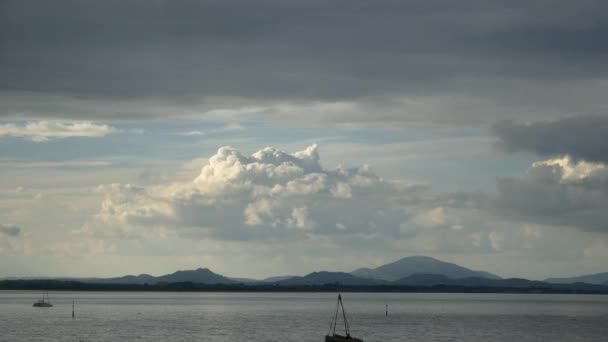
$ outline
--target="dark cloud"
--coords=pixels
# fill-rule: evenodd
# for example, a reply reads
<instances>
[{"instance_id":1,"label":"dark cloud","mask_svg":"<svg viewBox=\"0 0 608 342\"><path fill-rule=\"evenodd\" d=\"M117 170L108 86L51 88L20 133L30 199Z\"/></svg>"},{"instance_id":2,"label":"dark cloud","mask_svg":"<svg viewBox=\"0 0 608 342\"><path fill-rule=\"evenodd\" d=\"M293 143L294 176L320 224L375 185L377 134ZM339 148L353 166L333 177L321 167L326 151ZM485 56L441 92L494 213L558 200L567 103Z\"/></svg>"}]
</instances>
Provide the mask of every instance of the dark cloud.
<instances>
[{"instance_id":1,"label":"dark cloud","mask_svg":"<svg viewBox=\"0 0 608 342\"><path fill-rule=\"evenodd\" d=\"M603 39L608 31L607 4L602 1L496 1L470 0L454 2L420 0L406 1L387 0L375 1L299 1L285 0L167 1L129 0L90 1L62 0L50 2L22 0L4 0L0 5L0 92L38 92L88 98L161 98L180 101L210 96L236 96L263 99L346 99L394 94L460 93L487 88L475 82L453 85L455 81L494 79L567 80L605 76L608 69L604 63L608 53Z\"/></svg>"},{"instance_id":2,"label":"dark cloud","mask_svg":"<svg viewBox=\"0 0 608 342\"><path fill-rule=\"evenodd\" d=\"M574 185L554 183L544 184L522 179L507 178L499 180L498 184L499 192L496 209L502 214L509 218L547 225L567 226L589 231L595 231L608 232L608 225L606 225L608 215L605 209L608 204L608 194L604 191L590 190Z\"/></svg>"},{"instance_id":3,"label":"dark cloud","mask_svg":"<svg viewBox=\"0 0 608 342\"><path fill-rule=\"evenodd\" d=\"M501 221L513 229L518 226L532 224L556 228L564 228L589 232L608 233L608 178L608 168L605 164L580 161L575 161L568 157L564 157L535 162L530 166L523 177L498 177L496 181L496 192L470 192L462 191L451 193L441 193L424 204L464 213L464 216L477 213L484 217L482 221L473 223L491 230Z\"/></svg>"},{"instance_id":4,"label":"dark cloud","mask_svg":"<svg viewBox=\"0 0 608 342\"><path fill-rule=\"evenodd\" d=\"M574 162L567 158L536 162L529 168L526 176L518 178L498 178L497 183L498 193L496 199L487 203L492 203L492 210L503 216L523 221L547 225L573 227L588 231L608 232L608 213L605 209L608 205L608 168L601 164L582 162Z\"/></svg>"},{"instance_id":5,"label":"dark cloud","mask_svg":"<svg viewBox=\"0 0 608 342\"><path fill-rule=\"evenodd\" d=\"M21 234L21 229L18 227L14 225L0 224L0 233L3 234L7 235L11 237L15 237Z\"/></svg>"},{"instance_id":6,"label":"dark cloud","mask_svg":"<svg viewBox=\"0 0 608 342\"><path fill-rule=\"evenodd\" d=\"M560 120L537 122L526 124L521 124L508 121L500 122L494 126L493 131L500 139L499 146L509 151L528 151L544 156L569 156L576 160L584 160L594 162L608 162L608 117L572 117Z\"/></svg>"}]
</instances>

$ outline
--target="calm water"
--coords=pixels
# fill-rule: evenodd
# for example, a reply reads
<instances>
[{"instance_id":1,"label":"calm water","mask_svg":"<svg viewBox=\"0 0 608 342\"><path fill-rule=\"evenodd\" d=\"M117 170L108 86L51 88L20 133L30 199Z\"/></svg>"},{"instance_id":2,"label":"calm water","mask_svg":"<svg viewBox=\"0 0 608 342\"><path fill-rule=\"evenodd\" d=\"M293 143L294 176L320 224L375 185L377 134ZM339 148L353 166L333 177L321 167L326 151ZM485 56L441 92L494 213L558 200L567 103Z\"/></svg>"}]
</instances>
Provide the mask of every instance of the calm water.
<instances>
[{"instance_id":1,"label":"calm water","mask_svg":"<svg viewBox=\"0 0 608 342\"><path fill-rule=\"evenodd\" d=\"M0 291L0 341L110 341L114 342L137 341L301 341L320 342L327 331L335 305L336 294L302 293L152 293L50 292L53 308L34 308L30 305L39 297L39 293L23 291ZM355 336L363 338L366 342L379 341L462 341L470 342L517 341L552 342L559 341L608 341L608 296L564 295L451 294L361 294L345 293L344 300ZM76 299L76 320L71 319L71 302ZM389 303L389 317L385 316L385 303Z\"/></svg>"}]
</instances>

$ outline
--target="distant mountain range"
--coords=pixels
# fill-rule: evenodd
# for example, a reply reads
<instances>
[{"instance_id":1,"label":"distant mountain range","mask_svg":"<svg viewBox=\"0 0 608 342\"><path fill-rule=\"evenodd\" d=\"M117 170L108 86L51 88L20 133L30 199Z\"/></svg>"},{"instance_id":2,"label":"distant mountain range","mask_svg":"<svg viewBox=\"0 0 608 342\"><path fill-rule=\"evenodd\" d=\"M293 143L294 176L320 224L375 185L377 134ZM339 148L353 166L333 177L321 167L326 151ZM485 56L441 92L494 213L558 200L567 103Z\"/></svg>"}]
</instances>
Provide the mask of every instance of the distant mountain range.
<instances>
[{"instance_id":1,"label":"distant mountain range","mask_svg":"<svg viewBox=\"0 0 608 342\"><path fill-rule=\"evenodd\" d=\"M497 288L506 289L515 288L563 290L572 288L573 290L594 291L598 288L607 289L602 286L608 286L608 272L584 276L568 278L549 278L544 281L533 281L525 279L503 279L496 275L483 271L476 271L454 264L423 256L412 256L403 258L394 262L374 268L360 268L350 273L321 271L302 276L278 276L259 280L244 278L230 278L213 272L206 268L199 268L195 270L182 270L157 277L148 274L132 275L110 278L79 278L45 279L52 281L78 282L85 284L144 286L143 285L163 286L167 284L187 283L205 285L259 287L273 287L296 288L322 286L348 286L381 288L398 287L428 287L445 286L455 288ZM26 282L34 279L29 278L20 280ZM5 281L20 282L14 279ZM572 284L577 286L568 286Z\"/></svg>"},{"instance_id":2,"label":"distant mountain range","mask_svg":"<svg viewBox=\"0 0 608 342\"><path fill-rule=\"evenodd\" d=\"M277 282L292 278L296 277L298 277L293 275L290 275L286 276L276 276L263 279L262 282L269 282L267 283Z\"/></svg>"},{"instance_id":3,"label":"distant mountain range","mask_svg":"<svg viewBox=\"0 0 608 342\"><path fill-rule=\"evenodd\" d=\"M545 282L558 284L577 283L601 284L608 285L608 272L603 272L605 273L600 273L575 277L561 278L549 278L545 279Z\"/></svg>"},{"instance_id":4,"label":"distant mountain range","mask_svg":"<svg viewBox=\"0 0 608 342\"><path fill-rule=\"evenodd\" d=\"M381 280L361 278L348 273L340 272L331 272L323 271L321 272L314 272L302 277L293 277L276 282L277 285L290 286L307 286L314 285L333 284L338 283L342 285L349 286L357 285L358 286L365 286L384 285L389 283Z\"/></svg>"},{"instance_id":5,"label":"distant mountain range","mask_svg":"<svg viewBox=\"0 0 608 342\"><path fill-rule=\"evenodd\" d=\"M147 274L131 275L109 278L62 278L58 280L77 281L88 283L109 284L132 284L136 285L185 282L204 284L266 284L270 283L287 286L300 285L316 285L330 283L338 283L346 285L385 285L416 274L433 274L452 279L472 277L494 279L501 279L497 276L484 271L474 271L458 265L441 261L433 258L420 256L412 256L375 268L360 268L350 273L321 271L302 276L281 276L271 277L261 280L245 278L230 278L213 272L205 267L194 270L183 270L158 277Z\"/></svg>"},{"instance_id":6,"label":"distant mountain range","mask_svg":"<svg viewBox=\"0 0 608 342\"><path fill-rule=\"evenodd\" d=\"M157 277L146 274L142 274L137 276L131 275L113 278L83 278L69 279L88 283L109 284L136 284L140 285L147 284L173 283L184 282L190 282L204 284L234 284L242 281L234 280L229 278L215 273L206 268L201 268L194 270L182 270L169 274Z\"/></svg>"}]
</instances>

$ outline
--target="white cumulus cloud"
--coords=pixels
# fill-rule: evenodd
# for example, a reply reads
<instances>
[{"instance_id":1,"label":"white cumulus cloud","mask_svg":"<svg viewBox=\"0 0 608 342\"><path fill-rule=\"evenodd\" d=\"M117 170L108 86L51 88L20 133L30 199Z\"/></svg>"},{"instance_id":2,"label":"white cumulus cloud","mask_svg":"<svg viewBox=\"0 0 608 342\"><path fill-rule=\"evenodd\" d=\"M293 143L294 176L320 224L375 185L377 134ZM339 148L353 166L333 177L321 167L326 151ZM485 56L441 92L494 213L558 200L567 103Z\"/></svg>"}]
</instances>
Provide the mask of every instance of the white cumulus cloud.
<instances>
[{"instance_id":1,"label":"white cumulus cloud","mask_svg":"<svg viewBox=\"0 0 608 342\"><path fill-rule=\"evenodd\" d=\"M124 236L136 232L140 233L162 227L188 230L199 229L199 236L231 240L270 240L296 238L300 236L375 234L377 230L382 230L384 236L395 236L400 234L399 226L408 216L405 207L414 203L425 187L386 180L378 176L367 166L327 170L321 165L317 145L312 145L301 151L291 154L269 146L247 157L232 147L222 147L203 165L199 175L191 181L167 183L151 187L139 187L127 184L104 185L99 188L104 197L99 213L83 227L82 231L101 235Z\"/></svg>"}]
</instances>

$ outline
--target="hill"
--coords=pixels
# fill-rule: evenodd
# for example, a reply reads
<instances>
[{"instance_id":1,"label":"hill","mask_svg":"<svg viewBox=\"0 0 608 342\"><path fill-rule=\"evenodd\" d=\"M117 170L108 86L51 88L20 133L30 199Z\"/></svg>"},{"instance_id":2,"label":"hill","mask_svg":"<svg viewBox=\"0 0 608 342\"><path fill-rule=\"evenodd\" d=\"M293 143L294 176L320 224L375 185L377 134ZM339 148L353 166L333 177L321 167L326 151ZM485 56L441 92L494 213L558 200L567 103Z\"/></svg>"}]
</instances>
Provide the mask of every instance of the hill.
<instances>
[{"instance_id":1,"label":"hill","mask_svg":"<svg viewBox=\"0 0 608 342\"><path fill-rule=\"evenodd\" d=\"M234 283L234 281L228 278L221 275L215 273L206 268L201 268L194 270L178 271L171 274L166 275L155 278L157 282L175 283L178 282L190 282L204 284L227 284Z\"/></svg>"},{"instance_id":2,"label":"hill","mask_svg":"<svg viewBox=\"0 0 608 342\"><path fill-rule=\"evenodd\" d=\"M442 275L430 274L415 274L390 283L393 286L433 287L441 286L464 289L518 289L543 290L540 292L549 292L553 291L558 292L579 292L577 291L592 293L596 291L605 293L608 289L600 285L584 283L558 284L519 278L499 279L492 279L476 277L472 277L452 279Z\"/></svg>"},{"instance_id":3,"label":"hill","mask_svg":"<svg viewBox=\"0 0 608 342\"><path fill-rule=\"evenodd\" d=\"M544 280L545 282L559 284L583 283L594 284L608 284L608 272L603 272L605 273L601 273L579 276L575 277L557 278L548 278Z\"/></svg>"},{"instance_id":4,"label":"hill","mask_svg":"<svg viewBox=\"0 0 608 342\"><path fill-rule=\"evenodd\" d=\"M475 277L493 279L499 279L501 278L491 273L480 271L476 271L451 263L441 261L430 257L420 256L404 257L396 262L391 263L371 269L369 268L361 268L354 271L351 274L358 277L370 279L375 279L387 281L394 281L416 274L427 274L442 275L448 278L454 279L458 278Z\"/></svg>"},{"instance_id":5,"label":"hill","mask_svg":"<svg viewBox=\"0 0 608 342\"><path fill-rule=\"evenodd\" d=\"M177 271L173 273L156 277L147 274L143 274L136 276L130 275L112 278L95 278L78 279L76 280L88 283L105 284L135 284L139 285L148 284L171 283L189 282L203 284L230 284L239 282L215 273L206 268L199 268L195 270L185 270Z\"/></svg>"},{"instance_id":6,"label":"hill","mask_svg":"<svg viewBox=\"0 0 608 342\"><path fill-rule=\"evenodd\" d=\"M275 276L266 278L262 280L262 282L273 283L271 282L276 282L288 279L297 277L298 276L288 275L286 276Z\"/></svg>"},{"instance_id":7,"label":"hill","mask_svg":"<svg viewBox=\"0 0 608 342\"><path fill-rule=\"evenodd\" d=\"M302 277L293 277L275 282L276 285L285 286L309 286L314 285L335 284L337 283L342 285L355 286L353 285L362 286L367 286L380 285L386 282L373 279L360 278L348 273L340 272L331 272L323 271L321 272L314 272Z\"/></svg>"},{"instance_id":8,"label":"hill","mask_svg":"<svg viewBox=\"0 0 608 342\"><path fill-rule=\"evenodd\" d=\"M91 283L68 280L41 279L37 280L0 280L0 290L34 290L39 291L58 290L81 291L179 291L274 292L306 291L313 292L333 292L337 291L352 292L404 292L491 293L568 293L608 294L608 286L581 283L567 284L552 284L539 281L532 281L524 279L501 279L471 278L451 279L442 275L424 274L418 274L390 283L367 279L358 278L346 273L334 272L315 272L303 277L297 277L298 281L284 280L282 284L261 282L253 284L236 283L226 284L206 284L187 281L170 283L162 282L154 284L127 284Z\"/></svg>"}]
</instances>

